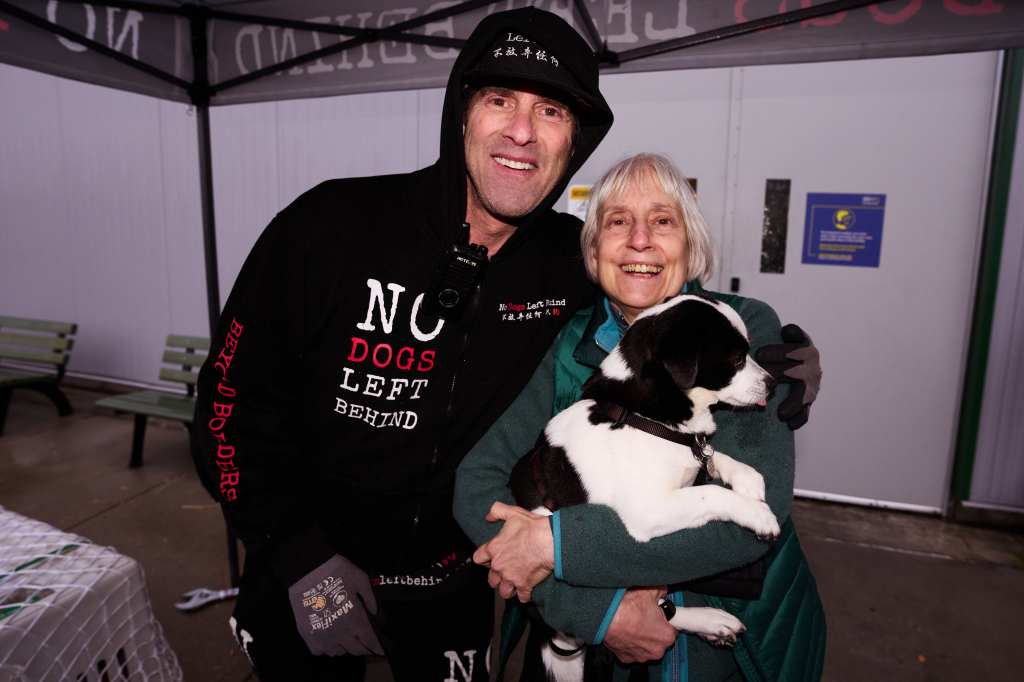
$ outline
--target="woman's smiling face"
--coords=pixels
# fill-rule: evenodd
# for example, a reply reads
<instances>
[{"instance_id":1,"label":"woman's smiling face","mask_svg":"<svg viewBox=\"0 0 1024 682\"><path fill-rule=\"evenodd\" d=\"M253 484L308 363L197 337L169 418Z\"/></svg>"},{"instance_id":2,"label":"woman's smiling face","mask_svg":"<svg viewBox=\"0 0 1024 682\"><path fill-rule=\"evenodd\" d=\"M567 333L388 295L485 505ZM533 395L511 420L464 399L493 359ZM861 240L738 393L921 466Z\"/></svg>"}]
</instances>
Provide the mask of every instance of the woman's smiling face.
<instances>
[{"instance_id":1,"label":"woman's smiling face","mask_svg":"<svg viewBox=\"0 0 1024 682\"><path fill-rule=\"evenodd\" d=\"M676 200L662 189L651 174L644 174L622 192L608 198L602 207L594 250L590 255L600 286L630 324L641 311L679 293L687 279L688 247L686 229L681 210Z\"/></svg>"}]
</instances>

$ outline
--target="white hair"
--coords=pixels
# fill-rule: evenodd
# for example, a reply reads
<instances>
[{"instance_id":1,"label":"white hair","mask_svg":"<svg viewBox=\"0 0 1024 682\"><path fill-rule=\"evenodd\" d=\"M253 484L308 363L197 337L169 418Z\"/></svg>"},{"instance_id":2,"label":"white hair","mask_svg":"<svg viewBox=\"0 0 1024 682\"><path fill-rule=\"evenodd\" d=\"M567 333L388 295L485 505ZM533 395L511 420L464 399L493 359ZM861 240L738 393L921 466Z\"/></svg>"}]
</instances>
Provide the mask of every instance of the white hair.
<instances>
[{"instance_id":1,"label":"white hair","mask_svg":"<svg viewBox=\"0 0 1024 682\"><path fill-rule=\"evenodd\" d=\"M620 194L648 178L652 180L667 194L675 200L682 215L687 238L688 262L686 266L686 281L697 280L704 284L713 273L714 256L708 227L687 178L665 157L659 154L641 153L622 160L609 169L592 189L585 221L580 236L581 251L588 276L594 281L598 281L596 269L596 250L603 210L609 199Z\"/></svg>"}]
</instances>

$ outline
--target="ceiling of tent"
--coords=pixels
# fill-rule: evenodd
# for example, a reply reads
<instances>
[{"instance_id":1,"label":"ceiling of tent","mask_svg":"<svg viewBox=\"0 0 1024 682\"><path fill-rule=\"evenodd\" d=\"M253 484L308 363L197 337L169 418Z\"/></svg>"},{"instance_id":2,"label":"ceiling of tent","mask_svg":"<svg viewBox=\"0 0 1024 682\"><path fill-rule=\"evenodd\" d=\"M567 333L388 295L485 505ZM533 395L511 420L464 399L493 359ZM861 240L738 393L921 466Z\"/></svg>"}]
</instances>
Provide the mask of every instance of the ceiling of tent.
<instances>
[{"instance_id":1,"label":"ceiling of tent","mask_svg":"<svg viewBox=\"0 0 1024 682\"><path fill-rule=\"evenodd\" d=\"M1013 0L891 0L864 7L865 2L814 2L810 0L569 0L527 1L351 0L207 0L203 2L149 1L0 0L0 62L187 103L205 91L195 86L194 44L205 52L211 105L442 86L461 42L485 14L530 4L555 12L574 25L602 54L603 68L622 72L902 56L1024 47L1024 3Z\"/></svg>"}]
</instances>

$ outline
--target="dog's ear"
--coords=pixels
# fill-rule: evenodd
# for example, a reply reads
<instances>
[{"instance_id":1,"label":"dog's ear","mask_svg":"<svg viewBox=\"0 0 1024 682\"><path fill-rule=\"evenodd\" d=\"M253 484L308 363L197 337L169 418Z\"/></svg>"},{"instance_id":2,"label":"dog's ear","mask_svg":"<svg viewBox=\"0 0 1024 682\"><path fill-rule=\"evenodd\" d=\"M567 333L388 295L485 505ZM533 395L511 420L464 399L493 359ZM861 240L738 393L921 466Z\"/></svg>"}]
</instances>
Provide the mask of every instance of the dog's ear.
<instances>
[{"instance_id":1,"label":"dog's ear","mask_svg":"<svg viewBox=\"0 0 1024 682\"><path fill-rule=\"evenodd\" d=\"M695 385L699 367L699 344L698 337L699 329L695 328L692 318L694 309L692 304L684 302L658 315L658 326L656 336L656 350L654 356L664 369L677 387L682 391L686 391Z\"/></svg>"},{"instance_id":2,"label":"dog's ear","mask_svg":"<svg viewBox=\"0 0 1024 682\"><path fill-rule=\"evenodd\" d=\"M658 335L658 329L656 323L656 318L644 318L634 322L620 343L619 348L622 355L632 370L636 371L643 367L652 360L656 351L656 346Z\"/></svg>"},{"instance_id":3,"label":"dog's ear","mask_svg":"<svg viewBox=\"0 0 1024 682\"><path fill-rule=\"evenodd\" d=\"M675 349L670 353L671 357L664 358L661 363L678 388L683 391L694 387L698 371L698 354L695 349L684 349Z\"/></svg>"}]
</instances>

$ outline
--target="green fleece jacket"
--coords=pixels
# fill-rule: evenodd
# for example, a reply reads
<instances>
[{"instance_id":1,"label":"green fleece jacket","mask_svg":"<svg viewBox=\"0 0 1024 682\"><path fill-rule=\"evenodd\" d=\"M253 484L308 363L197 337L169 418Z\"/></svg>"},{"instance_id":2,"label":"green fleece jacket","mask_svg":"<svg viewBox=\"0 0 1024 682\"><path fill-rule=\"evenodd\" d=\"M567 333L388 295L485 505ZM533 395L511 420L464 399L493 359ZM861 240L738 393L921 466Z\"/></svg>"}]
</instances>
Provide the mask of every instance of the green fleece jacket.
<instances>
[{"instance_id":1,"label":"green fleece jacket","mask_svg":"<svg viewBox=\"0 0 1024 682\"><path fill-rule=\"evenodd\" d=\"M751 532L732 523L714 522L641 543L631 537L616 514L604 505L588 504L560 509L552 518L555 544L555 573L534 590L533 597L548 624L597 644L603 639L626 586L681 583L726 571L752 562L769 552L770 565L761 598L754 601L717 598L685 593L686 606L710 605L734 612L749 628L732 655L690 636L685 651L676 651L676 665L688 657L690 674L694 680L723 679L736 672L737 665L748 680L819 680L826 640L824 618L814 582L789 520L793 481L793 437L787 427L774 416L788 389L778 388L766 411L716 412L715 448L759 470L765 478L767 502L783 526L783 535L774 546L758 541ZM576 314L540 365L524 391L466 457L458 472L455 502L455 517L477 545L490 540L501 527L482 518L495 500L514 503L507 484L513 465L532 446L548 418L579 398L581 386L618 339L608 333L606 309L602 306ZM711 293L736 309L747 325L753 349L780 340L778 316L765 303L736 296Z\"/></svg>"}]
</instances>

